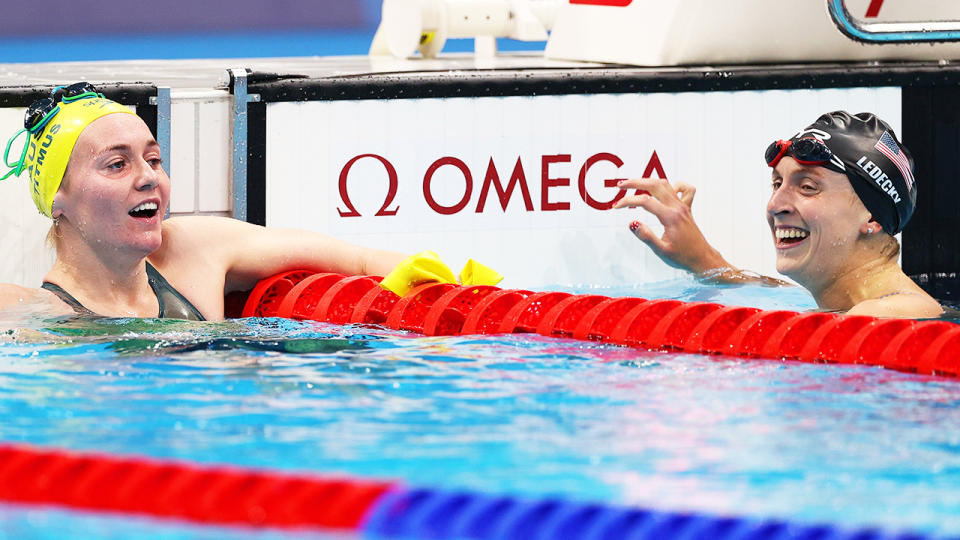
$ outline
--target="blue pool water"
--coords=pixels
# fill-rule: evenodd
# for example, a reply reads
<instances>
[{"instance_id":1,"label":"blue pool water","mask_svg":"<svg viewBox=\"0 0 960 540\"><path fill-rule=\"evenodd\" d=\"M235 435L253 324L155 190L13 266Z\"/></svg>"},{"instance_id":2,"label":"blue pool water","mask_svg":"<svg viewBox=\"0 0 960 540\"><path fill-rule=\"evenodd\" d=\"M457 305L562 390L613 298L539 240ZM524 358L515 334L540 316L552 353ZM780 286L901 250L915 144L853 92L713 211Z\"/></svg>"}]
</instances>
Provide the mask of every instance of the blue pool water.
<instances>
[{"instance_id":1,"label":"blue pool water","mask_svg":"<svg viewBox=\"0 0 960 540\"><path fill-rule=\"evenodd\" d=\"M398 480L410 485L593 501L677 511L695 511L959 535L960 529L960 384L954 380L911 375L862 366L832 366L661 353L528 335L425 338L379 328L267 319L205 323L134 320L70 323L18 319L1 322L19 329L5 335L0 350L0 440L53 447L303 472L342 473L357 477ZM62 538L65 530L80 538L281 538L280 532L209 528L179 523L0 505L0 538ZM811 309L812 301L800 289L718 288L682 280L616 291L579 288L581 292L675 297L772 308Z\"/></svg>"},{"instance_id":2,"label":"blue pool water","mask_svg":"<svg viewBox=\"0 0 960 540\"><path fill-rule=\"evenodd\" d=\"M0 36L0 63L89 61L100 60L296 57L350 55L366 55L376 27L359 30L284 31L265 31L143 34L131 35L92 35L9 37ZM502 51L517 51L544 50L545 42L523 42L507 39L498 39L498 49ZM473 39L452 39L444 47L444 52L469 52L473 50Z\"/></svg>"}]
</instances>

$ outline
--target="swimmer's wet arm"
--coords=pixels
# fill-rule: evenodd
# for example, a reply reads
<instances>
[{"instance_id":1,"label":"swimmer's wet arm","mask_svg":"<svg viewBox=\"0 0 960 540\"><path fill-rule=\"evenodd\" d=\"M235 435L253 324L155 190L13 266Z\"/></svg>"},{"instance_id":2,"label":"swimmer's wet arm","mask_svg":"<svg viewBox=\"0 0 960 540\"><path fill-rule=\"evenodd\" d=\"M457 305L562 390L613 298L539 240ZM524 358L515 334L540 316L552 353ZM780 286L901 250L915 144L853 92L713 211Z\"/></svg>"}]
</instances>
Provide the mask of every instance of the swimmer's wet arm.
<instances>
[{"instance_id":1,"label":"swimmer's wet arm","mask_svg":"<svg viewBox=\"0 0 960 540\"><path fill-rule=\"evenodd\" d=\"M265 228L244 223L244 244L247 248L236 252L232 268L241 274L256 275L258 280L282 271L295 268L352 275L385 275L408 255L400 253L367 248L349 243L324 234L302 230Z\"/></svg>"},{"instance_id":2,"label":"swimmer's wet arm","mask_svg":"<svg viewBox=\"0 0 960 540\"><path fill-rule=\"evenodd\" d=\"M164 230L172 226L189 231L190 238L203 244L201 249L216 260L216 264L223 267L227 278L226 290L237 290L251 286L261 279L286 270L303 269L321 272L333 272L349 275L385 275L408 255L401 253L362 247L319 233L302 230L263 227L228 218L191 216L170 219Z\"/></svg>"},{"instance_id":3,"label":"swimmer's wet arm","mask_svg":"<svg viewBox=\"0 0 960 540\"><path fill-rule=\"evenodd\" d=\"M786 285L787 283L777 279L739 270L732 265L707 241L692 215L692 205L696 190L694 186L681 182L671 185L666 179L652 178L622 180L618 185L622 190L637 190L625 196L615 204L613 208L642 208L655 216L664 227L663 235L657 236L651 228L636 220L630 223L630 228L634 235L646 244L668 265L694 273L703 280L716 283L744 283L759 282L769 285Z\"/></svg>"}]
</instances>

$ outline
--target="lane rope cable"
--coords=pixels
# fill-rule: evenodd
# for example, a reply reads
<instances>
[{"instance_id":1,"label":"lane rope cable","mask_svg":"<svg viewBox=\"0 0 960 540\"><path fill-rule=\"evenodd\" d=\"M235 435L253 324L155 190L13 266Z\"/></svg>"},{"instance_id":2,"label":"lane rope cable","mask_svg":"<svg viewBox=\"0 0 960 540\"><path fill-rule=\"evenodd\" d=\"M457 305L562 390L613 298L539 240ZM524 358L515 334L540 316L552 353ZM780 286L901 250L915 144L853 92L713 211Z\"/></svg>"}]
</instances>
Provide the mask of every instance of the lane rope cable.
<instances>
[{"instance_id":1,"label":"lane rope cable","mask_svg":"<svg viewBox=\"0 0 960 540\"><path fill-rule=\"evenodd\" d=\"M260 282L248 297L240 315L244 317L286 317L324 322L377 324L430 336L447 335L510 333L537 333L547 336L571 338L656 350L823 363L862 364L927 375L960 376L960 325L940 320L888 319L817 312L774 311L701 302L686 302L668 299L610 298L605 296L503 289L491 286L462 286L446 283L429 283L417 286L401 297L380 287L378 276L352 276L296 270L275 275Z\"/></svg>"}]
</instances>

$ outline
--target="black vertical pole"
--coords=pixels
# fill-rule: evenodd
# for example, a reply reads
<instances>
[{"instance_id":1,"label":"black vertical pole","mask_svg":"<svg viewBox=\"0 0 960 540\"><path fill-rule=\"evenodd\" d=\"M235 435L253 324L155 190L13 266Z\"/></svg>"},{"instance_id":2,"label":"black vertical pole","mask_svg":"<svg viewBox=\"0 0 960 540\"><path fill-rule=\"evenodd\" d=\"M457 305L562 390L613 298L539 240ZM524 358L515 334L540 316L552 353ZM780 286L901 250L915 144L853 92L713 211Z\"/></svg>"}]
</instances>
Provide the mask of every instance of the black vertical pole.
<instances>
[{"instance_id":1,"label":"black vertical pole","mask_svg":"<svg viewBox=\"0 0 960 540\"><path fill-rule=\"evenodd\" d=\"M266 225L265 205L266 183L266 104L262 102L252 102L248 104L247 187L247 221L254 224Z\"/></svg>"},{"instance_id":2,"label":"black vertical pole","mask_svg":"<svg viewBox=\"0 0 960 540\"><path fill-rule=\"evenodd\" d=\"M926 290L939 299L957 302L960 298L960 207L960 114L960 88L953 86L939 87L905 87L902 93L903 141L914 157L918 192L917 208L913 218L904 230L902 259L904 271L910 275Z\"/></svg>"}]
</instances>

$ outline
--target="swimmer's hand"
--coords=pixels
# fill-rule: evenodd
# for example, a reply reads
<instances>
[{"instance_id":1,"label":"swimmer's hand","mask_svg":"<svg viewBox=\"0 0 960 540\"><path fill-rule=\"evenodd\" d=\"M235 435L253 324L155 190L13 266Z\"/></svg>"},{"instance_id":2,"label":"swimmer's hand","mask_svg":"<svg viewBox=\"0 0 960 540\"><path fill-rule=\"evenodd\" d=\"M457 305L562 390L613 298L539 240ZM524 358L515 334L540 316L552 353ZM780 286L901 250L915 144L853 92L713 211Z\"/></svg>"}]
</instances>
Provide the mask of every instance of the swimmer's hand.
<instances>
[{"instance_id":1,"label":"swimmer's hand","mask_svg":"<svg viewBox=\"0 0 960 540\"><path fill-rule=\"evenodd\" d=\"M714 248L707 241L692 215L692 206L696 190L694 186L680 182L672 185L664 179L652 178L622 180L617 186L623 190L636 190L633 194L627 195L614 204L613 208L642 208L657 217L664 228L663 234L659 237L647 226L637 220L631 221L630 228L636 237L645 243L668 265L694 273L704 281L727 283L761 282L767 285L787 285L783 281L736 269Z\"/></svg>"},{"instance_id":2,"label":"swimmer's hand","mask_svg":"<svg viewBox=\"0 0 960 540\"><path fill-rule=\"evenodd\" d=\"M663 235L658 237L650 228L636 219L629 227L636 237L648 245L664 262L673 267L703 275L715 269L732 267L721 254L708 243L699 227L694 220L691 209L696 191L694 186L679 182L673 185L663 179L651 178L622 180L617 186L624 190L637 190L641 193L624 196L612 208L642 208L657 217L664 228Z\"/></svg>"}]
</instances>

